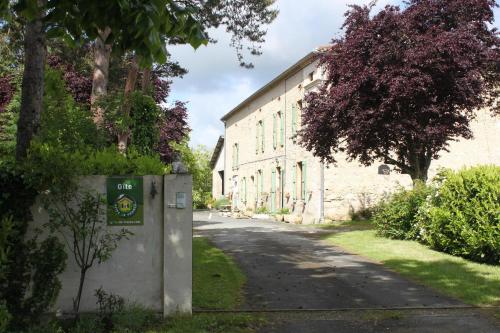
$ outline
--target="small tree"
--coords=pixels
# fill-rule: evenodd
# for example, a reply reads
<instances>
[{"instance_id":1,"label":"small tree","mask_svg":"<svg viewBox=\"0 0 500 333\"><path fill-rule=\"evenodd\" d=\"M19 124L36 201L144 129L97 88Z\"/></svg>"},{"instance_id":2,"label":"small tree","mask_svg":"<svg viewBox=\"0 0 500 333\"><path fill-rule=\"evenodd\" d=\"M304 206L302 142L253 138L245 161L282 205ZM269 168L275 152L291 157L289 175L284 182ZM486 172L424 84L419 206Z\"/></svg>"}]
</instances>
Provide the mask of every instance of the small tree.
<instances>
[{"instance_id":1,"label":"small tree","mask_svg":"<svg viewBox=\"0 0 500 333\"><path fill-rule=\"evenodd\" d=\"M47 206L49 214L49 222L46 224L52 232L57 232L62 235L68 248L73 255L76 263L80 269L80 277L78 289L76 296L73 300L73 311L78 315L86 273L96 262L99 264L104 262L111 258L113 252L118 246L119 241L124 238L128 239L133 233L123 228L117 232L111 232L106 226L103 216L103 198L101 194L94 195L85 191L84 195L75 194L73 200L62 200L62 203L57 203L56 200L50 200L51 204Z\"/></svg>"},{"instance_id":2,"label":"small tree","mask_svg":"<svg viewBox=\"0 0 500 333\"><path fill-rule=\"evenodd\" d=\"M335 162L334 153L345 152L350 160L357 160L366 166L378 160L394 165L399 171L409 174L415 183L418 179L425 182L431 161L438 158L441 152L446 150L450 141L460 138L472 139L470 123L474 118L476 109L492 105L499 92L499 77L500 41L497 31L488 27L493 21L493 7L497 4L492 0L409 0L404 10L394 6L388 6L376 15L371 15L371 7L352 6L344 22L345 37L333 40L333 44L320 58L320 63L325 68L326 82L319 92L310 93L306 98L307 105L303 113L302 145L327 162Z\"/></svg>"}]
</instances>

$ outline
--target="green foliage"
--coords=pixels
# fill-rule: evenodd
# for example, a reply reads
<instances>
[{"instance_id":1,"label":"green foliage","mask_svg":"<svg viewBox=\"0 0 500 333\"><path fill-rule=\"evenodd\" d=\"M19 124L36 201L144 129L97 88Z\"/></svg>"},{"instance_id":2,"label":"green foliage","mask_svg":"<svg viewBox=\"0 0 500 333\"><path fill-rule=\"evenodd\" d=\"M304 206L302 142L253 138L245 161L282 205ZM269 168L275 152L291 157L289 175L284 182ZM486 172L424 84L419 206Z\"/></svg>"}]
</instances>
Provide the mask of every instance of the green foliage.
<instances>
[{"instance_id":1,"label":"green foliage","mask_svg":"<svg viewBox=\"0 0 500 333\"><path fill-rule=\"evenodd\" d=\"M121 296L110 293L105 292L101 287L95 291L95 296L97 297L98 313L98 322L101 324L102 328L105 332L109 332L113 331L115 327L114 322L114 316L116 312L123 311L125 300Z\"/></svg>"},{"instance_id":2,"label":"green foliage","mask_svg":"<svg viewBox=\"0 0 500 333\"><path fill-rule=\"evenodd\" d=\"M153 310L147 308L140 304L134 303L125 303L125 304L122 310L114 314L113 319L114 326L118 332L136 333L144 332L144 328L149 327L159 322L158 318L156 314Z\"/></svg>"},{"instance_id":3,"label":"green foliage","mask_svg":"<svg viewBox=\"0 0 500 333\"><path fill-rule=\"evenodd\" d=\"M255 214L268 214L269 212L267 207L265 206L260 206L262 207L258 207L255 212L257 213Z\"/></svg>"},{"instance_id":4,"label":"green foliage","mask_svg":"<svg viewBox=\"0 0 500 333\"><path fill-rule=\"evenodd\" d=\"M198 308L211 309L223 309L227 310L236 308L243 301L242 287L246 281L245 277L233 260L222 251L214 246L205 238L193 238L193 305Z\"/></svg>"},{"instance_id":5,"label":"green foliage","mask_svg":"<svg viewBox=\"0 0 500 333\"><path fill-rule=\"evenodd\" d=\"M438 250L475 261L499 265L500 261L500 166L489 165L463 169L459 171L444 170L438 176L436 181L440 184L434 196L430 197L420 210L417 227L423 242Z\"/></svg>"},{"instance_id":6,"label":"green foliage","mask_svg":"<svg viewBox=\"0 0 500 333\"><path fill-rule=\"evenodd\" d=\"M213 207L218 210L219 210L224 206L230 205L230 200L225 197L221 197L214 202Z\"/></svg>"},{"instance_id":7,"label":"green foliage","mask_svg":"<svg viewBox=\"0 0 500 333\"><path fill-rule=\"evenodd\" d=\"M432 194L432 189L422 184L417 184L413 189L408 189L400 188L387 199L378 204L374 211L373 220L376 226L379 235L395 239L415 239L416 233L414 226L416 222L415 217L420 207L426 199L428 195Z\"/></svg>"},{"instance_id":8,"label":"green foliage","mask_svg":"<svg viewBox=\"0 0 500 333\"><path fill-rule=\"evenodd\" d=\"M212 172L209 163L210 163L211 153L206 147L201 145L193 149L188 146L187 141L180 144L173 144L173 147L180 153L182 161L193 178L193 204L194 208L206 208L211 198L212 176Z\"/></svg>"},{"instance_id":9,"label":"green foliage","mask_svg":"<svg viewBox=\"0 0 500 333\"><path fill-rule=\"evenodd\" d=\"M154 153L158 144L160 135L158 125L160 121L161 111L152 97L144 95L140 92L134 92L131 96L131 119L132 143L134 148L140 153L144 155L150 155Z\"/></svg>"},{"instance_id":10,"label":"green foliage","mask_svg":"<svg viewBox=\"0 0 500 333\"><path fill-rule=\"evenodd\" d=\"M44 88L43 111L41 115L40 130L37 136L38 141L44 143L61 146L71 151L86 146L98 147L102 145L102 140L92 119L91 113L79 106L74 100L71 94L67 90L62 75L58 70L47 68L45 72Z\"/></svg>"},{"instance_id":11,"label":"green foliage","mask_svg":"<svg viewBox=\"0 0 500 333\"><path fill-rule=\"evenodd\" d=\"M5 304L4 303L0 303L0 333L8 332L7 331L7 329L9 324L12 317L9 313Z\"/></svg>"},{"instance_id":12,"label":"green foliage","mask_svg":"<svg viewBox=\"0 0 500 333\"><path fill-rule=\"evenodd\" d=\"M20 92L17 92L13 97L9 104L6 108L4 112L0 112L0 156L11 157L15 155L16 138L17 130L17 122L19 114L21 98Z\"/></svg>"},{"instance_id":13,"label":"green foliage","mask_svg":"<svg viewBox=\"0 0 500 333\"><path fill-rule=\"evenodd\" d=\"M278 210L277 209L276 214L285 215L290 213L290 212L289 208L282 208Z\"/></svg>"},{"instance_id":14,"label":"green foliage","mask_svg":"<svg viewBox=\"0 0 500 333\"><path fill-rule=\"evenodd\" d=\"M83 284L87 270L91 268L95 263L101 263L108 260L122 239L128 239L133 233L123 228L118 230L110 230L106 225L104 217L103 198L101 194L94 194L80 190L72 195L72 200L60 200L62 198L50 196L46 197L46 208L49 214L49 222L45 225L52 233L57 232L64 238L70 252L74 255L77 264L80 269L80 284L74 300L74 312L78 314Z\"/></svg>"},{"instance_id":15,"label":"green foliage","mask_svg":"<svg viewBox=\"0 0 500 333\"><path fill-rule=\"evenodd\" d=\"M117 147L111 146L111 147L96 151L90 154L85 161L81 174L86 175L96 175L100 174L105 175L160 175L167 174L171 171L171 167L162 163L158 155L141 155L131 147L127 155L120 154L116 148Z\"/></svg>"},{"instance_id":16,"label":"green foliage","mask_svg":"<svg viewBox=\"0 0 500 333\"><path fill-rule=\"evenodd\" d=\"M30 208L33 204L38 193L15 165L8 161L0 161L0 187L2 191L0 198L0 219L2 223L2 234L3 252L5 260L0 277L0 302L4 301L8 311L13 317L10 323L12 329L24 328L30 324L38 321L40 317L53 303L60 288L60 283L56 276L65 268L65 254L60 243L53 236L39 243L36 238L30 240L26 239L27 226L32 219Z\"/></svg>"},{"instance_id":17,"label":"green foliage","mask_svg":"<svg viewBox=\"0 0 500 333\"><path fill-rule=\"evenodd\" d=\"M6 308L0 308L0 327L8 318L12 328L23 328L37 322L45 311L54 303L61 287L58 275L65 269L66 257L63 245L54 237L50 237L40 242L36 238L29 240L25 239L28 220L17 219L23 217L14 210L1 217L2 223L2 245L3 259L0 277L0 304ZM10 196L3 196L3 202L16 202L17 198L15 193L4 192ZM23 210L29 210L22 204ZM12 314L12 321L8 314ZM17 189L22 192L23 188Z\"/></svg>"}]
</instances>

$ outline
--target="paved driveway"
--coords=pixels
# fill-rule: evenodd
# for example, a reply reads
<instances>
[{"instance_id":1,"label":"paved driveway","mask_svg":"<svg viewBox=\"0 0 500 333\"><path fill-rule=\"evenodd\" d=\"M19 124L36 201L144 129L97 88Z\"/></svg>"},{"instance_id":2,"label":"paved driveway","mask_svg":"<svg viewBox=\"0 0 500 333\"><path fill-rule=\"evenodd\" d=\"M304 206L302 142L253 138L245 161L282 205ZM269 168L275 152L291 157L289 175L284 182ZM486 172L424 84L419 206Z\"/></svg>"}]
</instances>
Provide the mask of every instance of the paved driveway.
<instances>
[{"instance_id":1,"label":"paved driveway","mask_svg":"<svg viewBox=\"0 0 500 333\"><path fill-rule=\"evenodd\" d=\"M463 303L410 281L387 269L360 256L349 254L340 248L332 246L320 240L321 233L326 232L306 226L299 226L260 220L238 220L220 216L216 213L201 212L194 215L195 234L206 236L227 253L233 256L248 278L245 290L245 303L241 309L256 310L337 310L375 308L379 309L412 308L459 308L465 306ZM315 325L309 325L307 320L293 324L298 330L290 330L290 322L283 324L282 330L276 326L272 332L314 332ZM477 331L496 332L491 323L485 326L471 327ZM326 332L324 325L332 325L333 321L327 321L323 318L317 322L322 328L316 332ZM365 331L359 328L345 332ZM340 327L336 327L338 332L343 332ZM460 332L457 328L449 332ZM299 330L302 324L304 330ZM476 330L481 327L486 330Z\"/></svg>"}]
</instances>

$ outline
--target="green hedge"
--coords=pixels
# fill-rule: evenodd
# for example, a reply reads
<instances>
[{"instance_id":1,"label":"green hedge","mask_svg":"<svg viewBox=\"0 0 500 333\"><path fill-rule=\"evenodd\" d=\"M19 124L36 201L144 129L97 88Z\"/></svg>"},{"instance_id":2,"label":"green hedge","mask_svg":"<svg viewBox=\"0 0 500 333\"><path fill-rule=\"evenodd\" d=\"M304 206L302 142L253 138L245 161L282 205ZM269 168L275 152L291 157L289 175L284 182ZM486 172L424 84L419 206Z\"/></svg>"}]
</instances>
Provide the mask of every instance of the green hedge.
<instances>
[{"instance_id":1,"label":"green hedge","mask_svg":"<svg viewBox=\"0 0 500 333\"><path fill-rule=\"evenodd\" d=\"M398 239L417 240L437 250L479 262L500 265L500 166L489 165L462 169L458 171L446 170L441 171L430 186L420 185L410 190L400 189L376 207L373 220L376 226L378 234L385 237Z\"/></svg>"},{"instance_id":2,"label":"green hedge","mask_svg":"<svg viewBox=\"0 0 500 333\"><path fill-rule=\"evenodd\" d=\"M417 237L415 227L416 222L415 218L420 207L425 201L428 195L431 193L432 189L422 184L417 184L414 189L408 189L400 188L388 198L377 205L374 210L373 221L375 224L379 235L389 238L396 239L414 239Z\"/></svg>"},{"instance_id":3,"label":"green hedge","mask_svg":"<svg viewBox=\"0 0 500 333\"><path fill-rule=\"evenodd\" d=\"M441 184L437 189L435 194L423 205L417 217L418 221L416 226L420 232L421 241L440 251L480 262L500 265L500 167L491 165L464 169L457 172L448 170L441 173L437 179Z\"/></svg>"}]
</instances>

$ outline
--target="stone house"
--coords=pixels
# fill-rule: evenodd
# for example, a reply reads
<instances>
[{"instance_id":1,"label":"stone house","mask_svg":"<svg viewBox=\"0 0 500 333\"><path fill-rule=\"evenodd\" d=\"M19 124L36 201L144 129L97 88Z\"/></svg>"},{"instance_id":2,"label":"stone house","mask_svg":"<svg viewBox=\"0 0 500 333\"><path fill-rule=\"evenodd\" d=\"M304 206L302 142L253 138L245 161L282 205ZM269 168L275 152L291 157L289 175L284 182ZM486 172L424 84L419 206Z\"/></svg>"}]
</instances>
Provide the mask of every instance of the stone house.
<instances>
[{"instance_id":1,"label":"stone house","mask_svg":"<svg viewBox=\"0 0 500 333\"><path fill-rule=\"evenodd\" d=\"M322 70L318 68L317 49L298 61L234 108L221 119L225 126L224 138L219 140L212 160L214 183L214 197L224 194L230 197L233 209L241 211L263 211L276 212L285 207L303 223L317 223L327 219L348 219L351 213L374 203L397 186L411 186L411 180L408 175L396 173L390 166L381 163L367 167L355 162L349 162L339 153L337 165L326 165L298 144L295 135L300 128L301 108L305 94L319 86L324 79ZM429 177L433 176L440 167L458 168L469 165L484 164L500 164L500 120L492 117L488 110L480 110L472 126L475 138L451 143L449 153L444 152L439 160L432 162Z\"/></svg>"}]
</instances>

